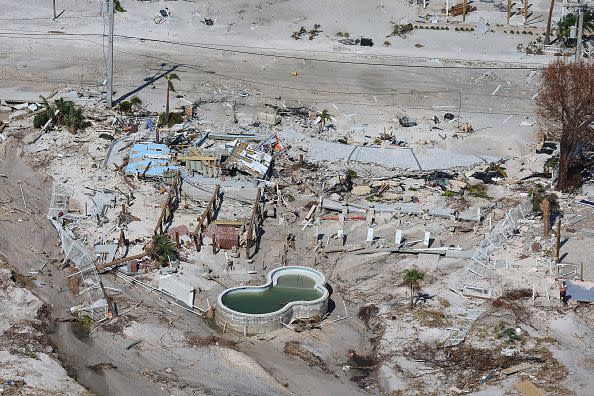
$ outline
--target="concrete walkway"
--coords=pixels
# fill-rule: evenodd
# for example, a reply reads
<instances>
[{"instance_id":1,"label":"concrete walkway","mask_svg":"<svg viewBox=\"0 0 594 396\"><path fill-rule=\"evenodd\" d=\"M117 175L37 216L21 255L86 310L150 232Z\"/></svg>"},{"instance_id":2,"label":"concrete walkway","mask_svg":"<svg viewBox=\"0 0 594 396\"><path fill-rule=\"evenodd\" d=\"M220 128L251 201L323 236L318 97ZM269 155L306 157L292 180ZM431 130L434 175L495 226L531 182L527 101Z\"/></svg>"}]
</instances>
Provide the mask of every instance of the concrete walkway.
<instances>
[{"instance_id":1,"label":"concrete walkway","mask_svg":"<svg viewBox=\"0 0 594 396\"><path fill-rule=\"evenodd\" d=\"M441 170L453 168L470 166L480 163L486 163L497 161L497 157L481 157L474 155L457 153L438 148L431 148L387 147L352 145L331 142L316 138L312 138L293 130L284 130L281 137L290 141L299 141L307 147L309 157L312 161L319 162L347 163L351 162L372 163L390 168L395 168L411 170Z\"/></svg>"}]
</instances>

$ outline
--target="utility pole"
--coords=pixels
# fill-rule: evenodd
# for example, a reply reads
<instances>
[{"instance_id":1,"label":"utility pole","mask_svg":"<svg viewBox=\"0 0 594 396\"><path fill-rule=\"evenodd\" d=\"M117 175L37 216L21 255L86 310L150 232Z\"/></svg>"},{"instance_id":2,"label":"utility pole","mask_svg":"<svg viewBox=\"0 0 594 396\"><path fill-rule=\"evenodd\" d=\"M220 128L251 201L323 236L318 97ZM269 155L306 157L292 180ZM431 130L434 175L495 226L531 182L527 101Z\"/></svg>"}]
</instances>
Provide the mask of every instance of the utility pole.
<instances>
[{"instance_id":1,"label":"utility pole","mask_svg":"<svg viewBox=\"0 0 594 396\"><path fill-rule=\"evenodd\" d=\"M524 0L524 25L526 25L528 13L528 0Z\"/></svg>"},{"instance_id":2,"label":"utility pole","mask_svg":"<svg viewBox=\"0 0 594 396\"><path fill-rule=\"evenodd\" d=\"M55 20L57 16L56 15L56 2L57 1L53 0L53 19Z\"/></svg>"},{"instance_id":3,"label":"utility pole","mask_svg":"<svg viewBox=\"0 0 594 396\"><path fill-rule=\"evenodd\" d=\"M507 25L511 24L510 23L511 13L511 0L508 0L507 3Z\"/></svg>"},{"instance_id":4,"label":"utility pole","mask_svg":"<svg viewBox=\"0 0 594 396\"><path fill-rule=\"evenodd\" d=\"M108 42L107 65L107 107L111 108L113 103L112 104L113 86L113 41L114 19L114 0L108 0L108 15L109 33Z\"/></svg>"},{"instance_id":5,"label":"utility pole","mask_svg":"<svg viewBox=\"0 0 594 396\"><path fill-rule=\"evenodd\" d=\"M578 29L577 36L577 40L575 56L575 62L580 62L581 57L581 53L583 29L584 7L582 0L580 0L579 5Z\"/></svg>"},{"instance_id":6,"label":"utility pole","mask_svg":"<svg viewBox=\"0 0 594 396\"><path fill-rule=\"evenodd\" d=\"M463 21L465 21L466 15L467 4L467 0L463 0Z\"/></svg>"}]
</instances>

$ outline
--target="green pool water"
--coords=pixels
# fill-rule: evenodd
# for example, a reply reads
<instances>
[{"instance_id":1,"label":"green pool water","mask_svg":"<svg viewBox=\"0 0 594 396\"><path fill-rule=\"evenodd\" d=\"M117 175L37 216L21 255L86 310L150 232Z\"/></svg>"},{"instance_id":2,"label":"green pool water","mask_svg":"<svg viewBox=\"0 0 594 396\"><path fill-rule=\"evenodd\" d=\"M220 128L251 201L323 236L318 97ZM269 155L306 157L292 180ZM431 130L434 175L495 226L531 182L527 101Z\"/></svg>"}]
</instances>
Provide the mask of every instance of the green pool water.
<instances>
[{"instance_id":1,"label":"green pool water","mask_svg":"<svg viewBox=\"0 0 594 396\"><path fill-rule=\"evenodd\" d=\"M278 277L276 285L250 291L245 291L241 290L230 292L222 297L222 303L226 306L234 311L251 314L263 314L277 311L284 307L287 303L295 301L309 301L319 299L323 294L319 289L315 288L315 281L310 277L303 275L282 275Z\"/></svg>"}]
</instances>

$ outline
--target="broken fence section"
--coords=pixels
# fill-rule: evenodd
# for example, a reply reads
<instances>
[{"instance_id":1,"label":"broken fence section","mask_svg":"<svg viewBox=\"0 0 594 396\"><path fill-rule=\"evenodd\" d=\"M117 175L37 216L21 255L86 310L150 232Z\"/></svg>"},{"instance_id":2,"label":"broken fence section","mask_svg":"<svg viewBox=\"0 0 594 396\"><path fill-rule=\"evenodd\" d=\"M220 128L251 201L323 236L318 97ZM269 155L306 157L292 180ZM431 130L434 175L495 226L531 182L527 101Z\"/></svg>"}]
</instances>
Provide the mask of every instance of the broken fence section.
<instances>
[{"instance_id":1,"label":"broken fence section","mask_svg":"<svg viewBox=\"0 0 594 396\"><path fill-rule=\"evenodd\" d=\"M70 260L77 268L82 278L83 290L87 297L87 301L83 304L81 310L88 312L91 317L95 320L100 320L106 317L108 312L108 306L106 298L102 288L100 278L97 273L94 256L88 252L83 243L76 238L70 229L63 226L63 219L68 215L68 201L71 193L67 186L61 185L54 185L52 191L52 196L49 210L47 216L58 232L60 237L62 249L65 256L64 260Z\"/></svg>"},{"instance_id":2,"label":"broken fence section","mask_svg":"<svg viewBox=\"0 0 594 396\"><path fill-rule=\"evenodd\" d=\"M497 297L495 292L491 282L497 278L497 274L495 270L495 263L491 264L489 260L491 255L497 250L500 249L505 241L514 234L519 220L525 218L532 210L532 201L529 199L508 211L503 221L499 223L485 239L481 243L472 257L465 273L456 284L450 286L451 290L458 294L474 297L491 299Z\"/></svg>"}]
</instances>

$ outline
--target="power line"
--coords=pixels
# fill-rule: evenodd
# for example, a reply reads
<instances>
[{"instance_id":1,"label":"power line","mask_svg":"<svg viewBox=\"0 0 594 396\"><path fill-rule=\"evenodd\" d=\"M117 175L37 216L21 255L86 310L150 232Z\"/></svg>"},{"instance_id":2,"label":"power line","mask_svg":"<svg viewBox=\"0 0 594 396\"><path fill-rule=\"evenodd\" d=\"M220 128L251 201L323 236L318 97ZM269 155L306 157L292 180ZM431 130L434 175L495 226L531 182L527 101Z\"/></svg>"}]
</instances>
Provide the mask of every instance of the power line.
<instances>
[{"instance_id":1,"label":"power line","mask_svg":"<svg viewBox=\"0 0 594 396\"><path fill-rule=\"evenodd\" d=\"M178 65L187 68L210 74L218 77L242 82L251 84L285 89L295 91L303 91L315 94L339 94L352 95L379 96L414 95L420 95L444 93L456 93L459 91L454 89L446 90L416 91L411 89L404 91L391 90L385 93L376 92L372 93L368 92L336 91L324 90L313 88L309 88L288 86L252 80L205 70L202 66L185 63L180 63L165 57L114 49L115 52L126 54L138 57L155 59ZM62 35L51 35L51 37L45 36L37 39L60 40L58 39L82 41L92 43L103 47L103 44L90 40L86 39L62 37ZM486 90L485 93L480 93L464 92L464 96L488 97ZM507 98L525 99L528 97L519 95L507 95ZM493 114L511 114L508 112L503 112L499 113L493 112ZM483 113L490 114L488 111Z\"/></svg>"},{"instance_id":2,"label":"power line","mask_svg":"<svg viewBox=\"0 0 594 396\"><path fill-rule=\"evenodd\" d=\"M236 48L247 48L269 50L299 52L292 50L269 47L256 47L201 43L195 43L167 40L155 39L135 36L121 35L115 35L113 36L122 39L135 40L143 42L150 42L173 45L217 51L248 55L305 61L326 63L371 66L436 69L484 70L524 70L539 69L543 65L529 65L519 66L515 63L509 63L505 66L501 66L435 65L396 63L368 62L349 60L338 60L318 58L304 56L286 55L275 53L269 53L246 50L240 50ZM97 33L61 33L60 36L101 36ZM22 36L29 36L50 35L50 33L42 32L17 32ZM420 57L398 56L400 58L404 58L414 60L420 59ZM10 35L15 34L10 32L0 32L0 35ZM463 60L463 62L484 62L479 60ZM329 53L322 51L307 51L307 53L318 52Z\"/></svg>"}]
</instances>

